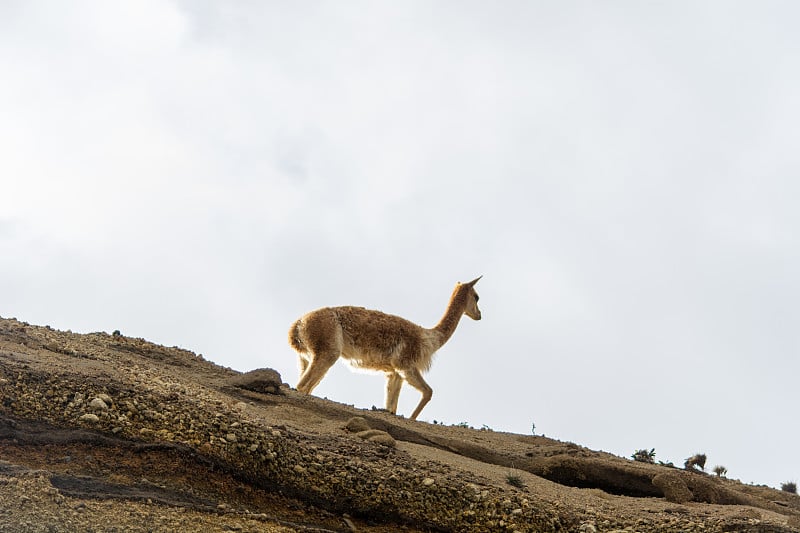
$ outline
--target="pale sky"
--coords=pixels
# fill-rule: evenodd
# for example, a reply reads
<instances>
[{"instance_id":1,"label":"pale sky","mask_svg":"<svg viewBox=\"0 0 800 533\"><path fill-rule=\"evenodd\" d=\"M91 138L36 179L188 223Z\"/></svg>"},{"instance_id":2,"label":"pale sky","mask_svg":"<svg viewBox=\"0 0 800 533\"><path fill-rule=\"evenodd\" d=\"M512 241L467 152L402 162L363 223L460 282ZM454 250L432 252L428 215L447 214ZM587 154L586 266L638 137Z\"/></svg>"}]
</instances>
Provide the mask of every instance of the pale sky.
<instances>
[{"instance_id":1,"label":"pale sky","mask_svg":"<svg viewBox=\"0 0 800 533\"><path fill-rule=\"evenodd\" d=\"M359 305L395 313L430 328L441 317L454 284L480 275L481 322L465 318L426 376L435 393L420 418L529 434L534 423L537 433L626 456L641 448L656 448L656 459L680 464L696 452L708 454L708 469L723 464L733 479L775 486L800 479L798 407L800 267L800 149L800 4L793 2L682 1L644 2L297 1L2 1L0 9L0 316L77 332L108 331L184 347L239 371L272 366L293 386L297 380L296 356L285 340L290 323L305 312L327 305ZM364 408L383 405L384 378L335 366L314 394ZM410 415L420 394L406 385L400 395L400 414Z\"/></svg>"}]
</instances>

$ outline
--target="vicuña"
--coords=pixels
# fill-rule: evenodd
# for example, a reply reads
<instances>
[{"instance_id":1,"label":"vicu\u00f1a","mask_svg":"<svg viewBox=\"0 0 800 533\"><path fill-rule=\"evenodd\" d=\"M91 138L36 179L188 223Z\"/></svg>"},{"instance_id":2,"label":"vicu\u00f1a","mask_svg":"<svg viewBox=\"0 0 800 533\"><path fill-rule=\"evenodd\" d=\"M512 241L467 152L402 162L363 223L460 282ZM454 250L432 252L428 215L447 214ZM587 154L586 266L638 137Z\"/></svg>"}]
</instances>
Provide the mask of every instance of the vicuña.
<instances>
[{"instance_id":1,"label":"vicu\u00f1a","mask_svg":"<svg viewBox=\"0 0 800 533\"><path fill-rule=\"evenodd\" d=\"M296 389L308 395L317 386L331 366L342 356L352 367L384 372L387 377L385 408L392 413L396 413L400 390L404 380L421 392L422 398L410 417L414 421L432 397L432 390L421 375L431 367L433 354L450 339L464 314L475 320L481 320L481 313L478 307L478 295L474 288L480 277L468 283L457 283L445 312L438 324L429 330L400 317L361 307L346 306L322 308L308 313L296 321L289 330L289 343L299 354L300 377Z\"/></svg>"}]
</instances>

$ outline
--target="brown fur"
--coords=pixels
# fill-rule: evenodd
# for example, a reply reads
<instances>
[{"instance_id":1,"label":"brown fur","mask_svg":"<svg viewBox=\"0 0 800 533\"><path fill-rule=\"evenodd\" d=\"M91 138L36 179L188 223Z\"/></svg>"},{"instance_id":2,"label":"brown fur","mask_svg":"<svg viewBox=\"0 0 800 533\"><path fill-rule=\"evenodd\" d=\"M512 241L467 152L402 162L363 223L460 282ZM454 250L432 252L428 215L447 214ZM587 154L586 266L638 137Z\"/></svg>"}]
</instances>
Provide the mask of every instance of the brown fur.
<instances>
[{"instance_id":1,"label":"brown fur","mask_svg":"<svg viewBox=\"0 0 800 533\"><path fill-rule=\"evenodd\" d=\"M405 380L422 393L422 399L410 419L415 419L430 399L432 391L421 375L430 368L434 353L453 335L463 313L478 321L482 317L477 304L478 296L473 288L478 278L466 284L458 283L453 291L446 311L439 323L432 329L423 328L401 317L359 307L350 306L321 308L304 315L292 325L289 331L289 344L299 353L300 379L296 389L308 394L316 387L330 367L341 357L354 367L384 372L387 376L386 409L395 414L401 385Z\"/></svg>"}]
</instances>

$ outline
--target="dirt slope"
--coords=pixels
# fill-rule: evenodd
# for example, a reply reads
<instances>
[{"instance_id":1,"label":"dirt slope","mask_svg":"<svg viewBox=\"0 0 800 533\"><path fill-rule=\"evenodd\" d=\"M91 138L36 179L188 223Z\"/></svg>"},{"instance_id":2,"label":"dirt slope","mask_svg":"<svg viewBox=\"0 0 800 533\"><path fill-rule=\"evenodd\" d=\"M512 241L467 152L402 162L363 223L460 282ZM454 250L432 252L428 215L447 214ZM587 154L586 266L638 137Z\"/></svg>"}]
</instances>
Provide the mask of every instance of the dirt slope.
<instances>
[{"instance_id":1,"label":"dirt slope","mask_svg":"<svg viewBox=\"0 0 800 533\"><path fill-rule=\"evenodd\" d=\"M0 318L0 531L364 531L705 531L800 532L800 497L765 487L754 487L700 473L635 462L553 439L414 422L379 411L366 411L294 392L271 370L242 374L213 364L188 351L107 333L74 334Z\"/></svg>"}]
</instances>

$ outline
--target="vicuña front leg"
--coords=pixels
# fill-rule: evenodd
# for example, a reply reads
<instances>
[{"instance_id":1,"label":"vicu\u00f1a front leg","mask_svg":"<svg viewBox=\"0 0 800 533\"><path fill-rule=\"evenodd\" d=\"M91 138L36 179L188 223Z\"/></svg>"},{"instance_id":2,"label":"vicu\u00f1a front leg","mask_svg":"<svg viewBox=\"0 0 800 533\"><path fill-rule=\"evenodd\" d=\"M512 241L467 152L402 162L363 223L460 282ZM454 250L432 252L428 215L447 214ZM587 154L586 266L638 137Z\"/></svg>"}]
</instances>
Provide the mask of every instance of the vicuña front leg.
<instances>
[{"instance_id":1,"label":"vicu\u00f1a front leg","mask_svg":"<svg viewBox=\"0 0 800 533\"><path fill-rule=\"evenodd\" d=\"M432 397L432 388L426 383L418 369L413 369L404 372L404 377L407 382L422 393L422 398L410 418L411 420L415 420L419 414Z\"/></svg>"},{"instance_id":2,"label":"vicu\u00f1a front leg","mask_svg":"<svg viewBox=\"0 0 800 533\"><path fill-rule=\"evenodd\" d=\"M385 406L386 410L393 414L396 414L400 390L402 386L403 380L402 376L396 372L387 373L386 395L385 402Z\"/></svg>"}]
</instances>

